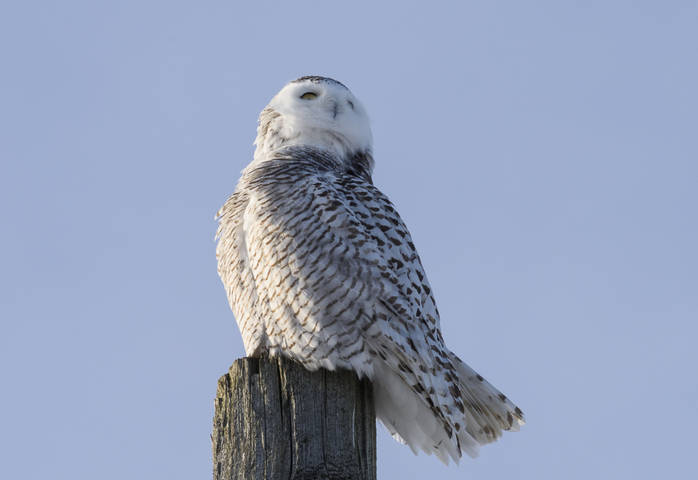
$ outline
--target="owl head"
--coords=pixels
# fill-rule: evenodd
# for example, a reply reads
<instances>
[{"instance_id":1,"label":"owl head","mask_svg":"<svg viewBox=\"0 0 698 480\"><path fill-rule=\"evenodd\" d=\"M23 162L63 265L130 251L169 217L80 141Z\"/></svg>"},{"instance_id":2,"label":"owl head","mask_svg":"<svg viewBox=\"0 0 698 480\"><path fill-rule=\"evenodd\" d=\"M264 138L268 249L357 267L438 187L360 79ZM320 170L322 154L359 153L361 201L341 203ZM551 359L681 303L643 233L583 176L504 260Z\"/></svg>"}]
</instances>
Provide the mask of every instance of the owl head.
<instances>
[{"instance_id":1,"label":"owl head","mask_svg":"<svg viewBox=\"0 0 698 480\"><path fill-rule=\"evenodd\" d=\"M364 108L348 88L338 81L329 78L316 76L305 76L288 83L269 103L260 115L256 141L255 161L262 160L270 153L285 146L300 145L316 147L336 153L341 157L350 157L357 154L371 154L372 138L368 117Z\"/></svg>"}]
</instances>

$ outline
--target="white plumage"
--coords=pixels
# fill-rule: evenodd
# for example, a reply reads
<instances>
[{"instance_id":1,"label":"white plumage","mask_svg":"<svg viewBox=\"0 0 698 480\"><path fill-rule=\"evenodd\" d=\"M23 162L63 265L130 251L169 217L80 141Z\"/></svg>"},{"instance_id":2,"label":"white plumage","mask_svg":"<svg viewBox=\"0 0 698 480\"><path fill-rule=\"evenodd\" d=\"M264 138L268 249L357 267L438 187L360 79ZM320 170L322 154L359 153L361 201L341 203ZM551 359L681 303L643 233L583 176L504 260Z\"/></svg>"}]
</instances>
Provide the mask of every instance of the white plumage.
<instances>
[{"instance_id":1,"label":"white plumage","mask_svg":"<svg viewBox=\"0 0 698 480\"><path fill-rule=\"evenodd\" d=\"M254 159L243 172L235 192L220 210L217 249L218 269L249 355L283 354L311 368L347 368L373 380L376 414L395 437L417 451L432 453L447 463L449 457L458 461L462 451L475 456L479 445L496 440L504 430L517 430L523 423L523 412L446 348L440 331L439 316L429 284L407 229L391 202L372 183L372 140L367 114L358 100L340 83L324 77L303 77L286 85L260 114Z\"/></svg>"}]
</instances>

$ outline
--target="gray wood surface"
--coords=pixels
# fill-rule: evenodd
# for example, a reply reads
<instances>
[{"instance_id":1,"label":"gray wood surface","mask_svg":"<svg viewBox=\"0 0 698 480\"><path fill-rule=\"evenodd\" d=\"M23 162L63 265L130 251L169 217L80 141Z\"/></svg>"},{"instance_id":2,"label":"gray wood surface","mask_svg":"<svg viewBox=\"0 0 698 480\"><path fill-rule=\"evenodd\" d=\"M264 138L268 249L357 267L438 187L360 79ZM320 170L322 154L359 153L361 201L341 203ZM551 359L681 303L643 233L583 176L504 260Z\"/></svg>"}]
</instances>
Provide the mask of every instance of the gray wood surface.
<instances>
[{"instance_id":1,"label":"gray wood surface","mask_svg":"<svg viewBox=\"0 0 698 480\"><path fill-rule=\"evenodd\" d=\"M376 480L375 414L370 381L358 379L353 372L320 370L310 373L299 364L283 358L262 358L240 358L230 368L229 372L219 379L216 398L212 440L213 446L214 480L321 479L341 479Z\"/></svg>"}]
</instances>

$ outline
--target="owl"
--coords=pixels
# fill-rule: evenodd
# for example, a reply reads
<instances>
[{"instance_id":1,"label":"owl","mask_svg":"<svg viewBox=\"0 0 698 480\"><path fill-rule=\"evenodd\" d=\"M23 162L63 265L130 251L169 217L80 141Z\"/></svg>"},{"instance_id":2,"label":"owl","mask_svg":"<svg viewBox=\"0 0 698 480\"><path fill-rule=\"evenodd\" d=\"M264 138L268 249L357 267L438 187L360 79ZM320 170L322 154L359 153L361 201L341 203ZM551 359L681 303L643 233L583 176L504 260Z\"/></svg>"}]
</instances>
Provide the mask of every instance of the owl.
<instances>
[{"instance_id":1,"label":"owl","mask_svg":"<svg viewBox=\"0 0 698 480\"><path fill-rule=\"evenodd\" d=\"M325 77L305 76L287 84L260 113L253 160L244 170L235 191L219 211L216 253L219 273L249 356L283 355L303 364L308 370L346 368L372 380L376 415L398 441L437 457L447 464L450 458L457 462L464 452L475 457L480 446L498 439L504 430L517 430L524 422L522 411L446 347L440 328L440 319L432 290L408 230L391 201L373 183L372 136L365 108L343 83Z\"/></svg>"}]
</instances>

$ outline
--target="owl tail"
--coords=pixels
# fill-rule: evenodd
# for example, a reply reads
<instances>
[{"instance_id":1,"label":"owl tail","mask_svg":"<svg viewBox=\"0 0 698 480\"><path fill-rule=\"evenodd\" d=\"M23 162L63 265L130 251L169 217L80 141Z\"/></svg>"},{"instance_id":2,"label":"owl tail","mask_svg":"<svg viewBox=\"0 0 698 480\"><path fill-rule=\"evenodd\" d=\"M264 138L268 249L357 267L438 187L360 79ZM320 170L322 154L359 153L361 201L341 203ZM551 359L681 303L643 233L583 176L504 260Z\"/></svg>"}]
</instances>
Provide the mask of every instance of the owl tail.
<instances>
[{"instance_id":1,"label":"owl tail","mask_svg":"<svg viewBox=\"0 0 698 480\"><path fill-rule=\"evenodd\" d=\"M450 359L458 378L457 389L435 393L417 391L405 373L390 367L388 363L378 361L374 365L374 397L377 416L396 440L409 446L416 455L419 450L436 456L447 465L450 459L458 463L463 451L472 457L476 457L480 446L494 441L501 436L503 430L517 431L524 423L523 413L499 391L452 353Z\"/></svg>"},{"instance_id":2,"label":"owl tail","mask_svg":"<svg viewBox=\"0 0 698 480\"><path fill-rule=\"evenodd\" d=\"M374 382L373 386L376 416L398 442L408 445L415 455L421 450L430 455L433 454L446 464L452 459L458 463L462 454L460 450L464 450L471 456L476 456L478 451L478 443L463 429L463 438L464 442L447 433L441 413L436 413L425 400L425 395L414 391L400 374L383 362L374 362Z\"/></svg>"},{"instance_id":3,"label":"owl tail","mask_svg":"<svg viewBox=\"0 0 698 480\"><path fill-rule=\"evenodd\" d=\"M518 431L520 427L525 424L523 412L502 393L455 355L451 351L451 361L457 371L460 388L460 396L465 410L464 414L467 434L482 445L495 441L501 436L503 431Z\"/></svg>"}]
</instances>

